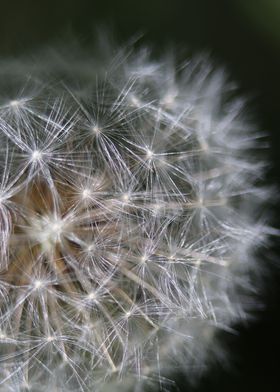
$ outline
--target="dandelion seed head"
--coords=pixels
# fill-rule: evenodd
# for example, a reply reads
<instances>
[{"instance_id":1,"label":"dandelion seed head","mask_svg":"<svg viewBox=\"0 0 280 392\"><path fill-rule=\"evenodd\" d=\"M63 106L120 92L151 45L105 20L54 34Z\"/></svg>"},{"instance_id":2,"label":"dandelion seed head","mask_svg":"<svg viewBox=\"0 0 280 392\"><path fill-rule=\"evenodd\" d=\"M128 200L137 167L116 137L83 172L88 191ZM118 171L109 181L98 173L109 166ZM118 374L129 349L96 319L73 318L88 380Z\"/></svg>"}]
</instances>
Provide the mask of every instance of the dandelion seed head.
<instances>
[{"instance_id":1,"label":"dandelion seed head","mask_svg":"<svg viewBox=\"0 0 280 392\"><path fill-rule=\"evenodd\" d=\"M95 61L63 61L58 64L43 61L29 78L35 87L30 100L21 96L0 107L0 269L0 389L15 391L30 387L33 391L46 389L75 392L114 390L118 387L127 392L165 387L174 367L181 366L191 380L207 367L209 358L223 355L223 347L216 343L219 330L230 330L234 323L250 315L248 304L254 289L250 281L250 272L258 268L254 250L265 243L272 231L261 212L270 192L259 186L265 167L254 154L255 148L261 148L261 136L245 118L242 101L233 97L222 70L214 71L204 58L195 58L178 68L174 57L152 60L147 50L125 53L122 49L112 63L110 58L103 71L96 67L97 76L92 78ZM49 64L50 80L65 75L66 85L48 86L45 80L45 64ZM19 68L25 70L28 63Z\"/></svg>"}]
</instances>

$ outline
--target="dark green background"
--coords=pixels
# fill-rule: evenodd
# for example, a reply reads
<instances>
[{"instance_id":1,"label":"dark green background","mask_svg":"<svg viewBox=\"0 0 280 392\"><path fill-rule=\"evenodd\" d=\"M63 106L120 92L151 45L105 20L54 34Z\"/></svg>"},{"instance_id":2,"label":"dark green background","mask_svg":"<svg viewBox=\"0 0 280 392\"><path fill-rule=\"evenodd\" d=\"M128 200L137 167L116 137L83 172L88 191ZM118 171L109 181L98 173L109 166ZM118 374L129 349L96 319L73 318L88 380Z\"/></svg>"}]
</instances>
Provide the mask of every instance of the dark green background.
<instances>
[{"instance_id":1,"label":"dark green background","mask_svg":"<svg viewBox=\"0 0 280 392\"><path fill-rule=\"evenodd\" d=\"M251 97L251 111L255 114L261 128L268 132L271 145L269 158L273 164L268 176L268 182L278 182L280 163L280 0L127 0L79 1L69 0L5 1L1 0L0 5L0 57L15 56L19 53L32 52L52 43L68 34L78 38L86 45L91 43L96 27L102 25L111 27L120 42L139 32L144 33L143 41L152 44L157 51L168 45L185 48L190 52L208 49L216 59L218 63L226 66L232 78L238 82L243 93ZM236 327L240 335L223 337L232 355L233 368L229 370L220 365L215 366L202 380L196 388L188 386L182 377L178 377L179 391L235 392L240 391L276 391L279 384L280 360L280 326L279 319L280 280L279 249L275 245L274 252L275 265L271 267L272 275L264 277L265 286L262 292L268 306L259 314L258 319L253 325ZM274 207L275 223L279 222L279 207ZM268 263L267 258L268 250L263 257L264 263Z\"/></svg>"}]
</instances>

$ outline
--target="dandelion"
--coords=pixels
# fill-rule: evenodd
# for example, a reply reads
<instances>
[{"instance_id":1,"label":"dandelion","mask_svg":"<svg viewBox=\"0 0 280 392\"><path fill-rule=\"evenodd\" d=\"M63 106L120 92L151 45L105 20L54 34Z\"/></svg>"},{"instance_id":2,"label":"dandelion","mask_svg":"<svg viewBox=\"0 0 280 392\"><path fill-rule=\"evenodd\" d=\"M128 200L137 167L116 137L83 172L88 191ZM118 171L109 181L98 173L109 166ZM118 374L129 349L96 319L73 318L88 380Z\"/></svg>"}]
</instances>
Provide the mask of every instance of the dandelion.
<instances>
[{"instance_id":1,"label":"dandelion","mask_svg":"<svg viewBox=\"0 0 280 392\"><path fill-rule=\"evenodd\" d=\"M259 210L270 193L259 185L266 166L255 157L254 151L262 146L262 137L245 117L243 101L233 98L233 88L221 70L214 71L208 60L196 58L178 67L172 57L154 61L145 50L128 54L122 51L102 69L91 59L50 63L49 70L39 61L36 68L23 60L18 64L2 63L0 69L2 89L0 114L0 391L36 391L41 390L70 391L141 390L145 388L168 388L173 368L181 366L190 378L223 350L215 338L220 330L230 330L233 323L248 317L250 309L247 305L251 293L250 272L256 268L255 249L266 241L269 228Z\"/></svg>"}]
</instances>

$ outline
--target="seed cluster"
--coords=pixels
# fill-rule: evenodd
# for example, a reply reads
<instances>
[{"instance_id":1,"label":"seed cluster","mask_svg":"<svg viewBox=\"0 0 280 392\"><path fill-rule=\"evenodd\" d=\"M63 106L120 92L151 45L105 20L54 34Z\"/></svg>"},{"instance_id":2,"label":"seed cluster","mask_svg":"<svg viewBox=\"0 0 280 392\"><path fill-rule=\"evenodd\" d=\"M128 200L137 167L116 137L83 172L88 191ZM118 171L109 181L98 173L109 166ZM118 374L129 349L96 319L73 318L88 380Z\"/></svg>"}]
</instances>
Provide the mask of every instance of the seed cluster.
<instances>
[{"instance_id":1,"label":"seed cluster","mask_svg":"<svg viewBox=\"0 0 280 392\"><path fill-rule=\"evenodd\" d=\"M252 154L261 144L261 137L244 117L242 101L233 98L233 86L227 82L222 70L214 72L206 59L197 58L177 67L171 56L155 63L145 50L127 55L122 51L101 71L92 59L60 62L50 65L48 75L40 62L33 69L27 61L17 64L2 63L0 69L0 207L0 391L96 391L103 390L141 390L154 385L167 386L169 370L181 364L190 377L212 357L222 355L221 347L215 342L218 330L229 330L233 322L246 317L250 287L249 271L255 267L254 252L257 246L265 240L268 229L258 211L268 192L257 185L265 167Z\"/></svg>"}]
</instances>

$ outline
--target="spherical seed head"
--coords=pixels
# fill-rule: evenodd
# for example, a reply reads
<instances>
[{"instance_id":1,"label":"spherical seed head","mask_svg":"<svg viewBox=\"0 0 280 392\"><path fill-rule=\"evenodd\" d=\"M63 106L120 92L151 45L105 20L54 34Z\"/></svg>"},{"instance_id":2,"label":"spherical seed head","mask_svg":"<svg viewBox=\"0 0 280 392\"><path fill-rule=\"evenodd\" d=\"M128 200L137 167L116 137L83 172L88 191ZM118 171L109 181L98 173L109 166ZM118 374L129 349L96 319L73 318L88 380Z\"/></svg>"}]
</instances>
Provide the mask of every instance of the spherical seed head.
<instances>
[{"instance_id":1,"label":"spherical seed head","mask_svg":"<svg viewBox=\"0 0 280 392\"><path fill-rule=\"evenodd\" d=\"M214 72L205 59L194 59L179 69L168 59L153 62L144 51L123 57L119 64L109 62L104 68L111 71L92 76L92 62L89 71L86 62L50 64L50 77L64 74L67 87L54 86L37 89L39 79L45 87L45 59L42 73L39 64L29 82L35 86L28 98L28 105L21 105L27 98L21 95L0 108L0 337L0 390L19 390L28 386L29 390L93 391L157 389L158 384L164 386L174 366L182 365L189 378L195 377L196 369L206 368L208 358L222 355L223 351L216 338L218 330L229 330L234 322L248 316L246 296L251 294L250 271L257 267L254 255L255 248L266 239L267 226L258 214L268 193L258 186L263 167L254 156L254 149L259 147L260 136L244 118L241 102L232 99L232 85L228 86L221 71ZM15 86L24 95L23 86ZM21 64L24 71L29 64Z\"/></svg>"}]
</instances>

